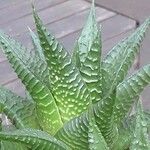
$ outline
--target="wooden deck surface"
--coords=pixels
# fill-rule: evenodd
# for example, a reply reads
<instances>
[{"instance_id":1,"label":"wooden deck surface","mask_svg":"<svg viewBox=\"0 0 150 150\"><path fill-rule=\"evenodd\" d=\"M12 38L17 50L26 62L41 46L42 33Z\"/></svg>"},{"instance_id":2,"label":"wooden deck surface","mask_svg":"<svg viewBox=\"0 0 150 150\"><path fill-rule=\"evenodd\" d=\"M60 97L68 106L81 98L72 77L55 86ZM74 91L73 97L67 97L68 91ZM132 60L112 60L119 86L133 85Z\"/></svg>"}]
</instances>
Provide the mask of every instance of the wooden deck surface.
<instances>
[{"instance_id":1,"label":"wooden deck surface","mask_svg":"<svg viewBox=\"0 0 150 150\"><path fill-rule=\"evenodd\" d=\"M73 48L73 44L78 37L83 26L87 18L88 12L89 14L90 3L84 0L36 0L35 3L39 14L43 21L47 27L64 45L69 52L71 52ZM31 8L30 1L26 0L27 1L21 0L0 0L0 29L4 31L22 43L28 48L32 48L31 40L29 34L27 26L34 30L35 29L34 22L32 16L32 12ZM136 21L127 17L121 15L108 10L97 6L96 8L97 18L98 23L102 24L102 29L103 51L103 56L119 41L123 38L130 34L136 27ZM11 68L5 56L4 56L0 50L0 84L10 89L20 95L24 96L24 88L21 82Z\"/></svg>"}]
</instances>

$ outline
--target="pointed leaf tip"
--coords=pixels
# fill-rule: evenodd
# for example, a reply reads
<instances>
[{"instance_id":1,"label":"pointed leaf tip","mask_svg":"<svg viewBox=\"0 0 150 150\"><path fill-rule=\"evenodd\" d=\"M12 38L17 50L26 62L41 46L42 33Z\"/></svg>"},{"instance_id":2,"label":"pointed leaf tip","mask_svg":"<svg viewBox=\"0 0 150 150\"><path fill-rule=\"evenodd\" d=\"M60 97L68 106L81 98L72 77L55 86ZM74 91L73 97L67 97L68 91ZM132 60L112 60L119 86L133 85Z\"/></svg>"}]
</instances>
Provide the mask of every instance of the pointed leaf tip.
<instances>
[{"instance_id":1,"label":"pointed leaf tip","mask_svg":"<svg viewBox=\"0 0 150 150\"><path fill-rule=\"evenodd\" d=\"M95 0L92 0L92 5L95 6Z\"/></svg>"}]
</instances>

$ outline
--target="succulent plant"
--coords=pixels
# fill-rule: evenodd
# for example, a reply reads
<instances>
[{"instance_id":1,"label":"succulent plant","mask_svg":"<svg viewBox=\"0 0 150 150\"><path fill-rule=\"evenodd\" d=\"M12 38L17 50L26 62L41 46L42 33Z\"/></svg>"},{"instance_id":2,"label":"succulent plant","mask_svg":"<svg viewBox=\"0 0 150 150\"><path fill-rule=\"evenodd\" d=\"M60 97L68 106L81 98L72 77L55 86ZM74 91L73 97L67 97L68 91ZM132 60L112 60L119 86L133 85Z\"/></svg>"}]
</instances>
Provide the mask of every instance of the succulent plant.
<instances>
[{"instance_id":1,"label":"succulent plant","mask_svg":"<svg viewBox=\"0 0 150 150\"><path fill-rule=\"evenodd\" d=\"M0 89L0 110L11 120L9 125L4 124L2 118L0 137L2 150L10 149L15 150L25 150L29 149L40 150L104 150L149 150L150 148L148 133L150 125L149 114L143 110L140 98L140 94L143 90L150 82L150 65L146 65L131 76L126 78L128 72L140 50L140 45L146 32L150 25L150 19L148 19L131 35L120 42L109 52L105 58L101 57L102 44L101 39L101 28L97 26L95 14L94 2L93 2L88 19L79 38L76 42L72 56L66 51L62 44L59 43L55 37L50 34L44 26L33 5L33 14L38 36L34 32L30 30L34 49L30 50L27 49L19 43L0 31L0 45L3 51L6 55L12 67L26 88L27 93L25 98L19 96L1 86ZM130 113L133 106L135 107L135 113Z\"/></svg>"}]
</instances>

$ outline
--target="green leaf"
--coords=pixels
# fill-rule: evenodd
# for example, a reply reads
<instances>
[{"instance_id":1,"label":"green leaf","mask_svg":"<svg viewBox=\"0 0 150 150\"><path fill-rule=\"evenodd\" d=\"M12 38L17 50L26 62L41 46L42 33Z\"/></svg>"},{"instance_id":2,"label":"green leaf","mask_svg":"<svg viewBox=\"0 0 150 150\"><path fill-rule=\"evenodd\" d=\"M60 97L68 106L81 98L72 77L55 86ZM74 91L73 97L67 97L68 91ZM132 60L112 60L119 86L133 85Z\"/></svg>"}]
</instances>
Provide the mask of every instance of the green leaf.
<instances>
[{"instance_id":1,"label":"green leaf","mask_svg":"<svg viewBox=\"0 0 150 150\"><path fill-rule=\"evenodd\" d=\"M97 125L100 130L106 141L109 146L110 148L117 139L118 137L118 131L117 126L114 121L113 119L113 115L114 107L116 96L116 91L114 91L110 96L105 99L103 99L98 103L93 106L95 107L93 107L96 120Z\"/></svg>"},{"instance_id":2,"label":"green leaf","mask_svg":"<svg viewBox=\"0 0 150 150\"><path fill-rule=\"evenodd\" d=\"M100 70L101 64L100 66L101 57L100 59L101 53L101 48L100 35L99 30L96 23L95 15L95 11L93 7L94 6L92 6L89 17L87 23L84 28L75 48L74 53L72 59L76 64L76 65L79 69L83 78L87 85L90 91L90 94L92 98L92 101L96 102L96 101L100 100L101 94L101 84L101 75ZM62 140L66 141L67 145L69 143L72 147L73 149L78 147L79 150L82 146L82 149L87 149L88 141L88 122L87 113L82 116L74 119L67 124L66 125L63 129L58 132L57 136ZM116 128L112 122L112 115L114 102L115 98L111 99L110 97L105 100L104 100L103 104L101 103L96 104L94 111L95 111L96 121L101 131L107 140L108 143L111 143L114 138L117 134ZM73 124L77 124L74 127ZM80 142L79 139L83 139Z\"/></svg>"},{"instance_id":3,"label":"green leaf","mask_svg":"<svg viewBox=\"0 0 150 150\"><path fill-rule=\"evenodd\" d=\"M15 142L13 142L1 141L1 150L27 150L27 148L26 148L20 144Z\"/></svg>"},{"instance_id":4,"label":"green leaf","mask_svg":"<svg viewBox=\"0 0 150 150\"><path fill-rule=\"evenodd\" d=\"M137 73L128 79L127 79L122 83L118 86L117 91L114 112L115 119L122 119L128 111L132 104L134 99L136 98L143 89L150 81L150 65L146 66ZM70 147L80 149L81 148L86 150L87 148L88 142L87 144L88 138L88 120L87 113L84 113L83 115L79 117L72 120L66 124L64 126L61 130L60 129L56 135L56 137L57 137L65 142L70 144ZM111 101L112 97L111 95L111 99L105 99L105 101L101 100L101 101L93 105L94 113L94 114L96 118L96 122L99 128L106 127L102 125L102 120L106 120L105 124L107 128L106 122L107 124L111 123L107 120L107 115L110 115L109 111L105 114L104 112L107 111L104 109L107 109L107 103L113 102ZM111 133L110 136L114 132L109 132ZM102 130L100 131L104 134L102 131L106 130ZM115 124L114 127L115 129Z\"/></svg>"},{"instance_id":5,"label":"green leaf","mask_svg":"<svg viewBox=\"0 0 150 150\"><path fill-rule=\"evenodd\" d=\"M107 97L116 87L118 84L118 83L122 82L122 81L127 74L127 73L133 62L135 58L139 52L139 47L144 37L145 33L149 27L150 25L150 19L147 19L132 35L122 41L118 44L111 50L103 61L102 64L102 68L103 84L102 82L103 88L103 96Z\"/></svg>"},{"instance_id":6,"label":"green leaf","mask_svg":"<svg viewBox=\"0 0 150 150\"><path fill-rule=\"evenodd\" d=\"M27 150L27 147L24 147L26 146L19 143L6 141L1 141L1 150ZM15 127L11 125L7 126L9 125L5 126L3 124L3 129L2 130L6 132L8 131L12 131L16 128Z\"/></svg>"},{"instance_id":7,"label":"green leaf","mask_svg":"<svg viewBox=\"0 0 150 150\"><path fill-rule=\"evenodd\" d=\"M91 103L88 113L89 120L88 135L89 149L92 150L98 150L100 149L105 150L109 150L109 149L105 140L97 126L96 123L93 110L92 107L92 103Z\"/></svg>"},{"instance_id":8,"label":"green leaf","mask_svg":"<svg viewBox=\"0 0 150 150\"><path fill-rule=\"evenodd\" d=\"M135 130L136 118L136 114L133 114L133 115L125 117L121 124L122 125L118 128L119 134L118 139L113 146L112 150L121 150L129 148L130 144L132 143L133 135L133 131ZM149 131L147 132L150 133L150 115L149 111L143 111L143 115L144 119L145 120Z\"/></svg>"},{"instance_id":9,"label":"green leaf","mask_svg":"<svg viewBox=\"0 0 150 150\"><path fill-rule=\"evenodd\" d=\"M44 54L46 58L47 63L50 74L50 78L52 90L54 96L59 109L61 115L64 122L69 120L79 115L84 111L87 109L89 102L89 92L84 81L83 80L78 69L77 69L72 61L70 56L61 44L59 44L57 40L52 36L51 36L43 25L40 19L35 11L33 13L37 30L41 44L42 49L43 47Z\"/></svg>"},{"instance_id":10,"label":"green leaf","mask_svg":"<svg viewBox=\"0 0 150 150\"><path fill-rule=\"evenodd\" d=\"M32 37L32 41L34 48L34 49L38 54L41 59L45 61L45 57L43 53L42 46L41 48L40 42L38 38L33 31L29 28L31 39Z\"/></svg>"},{"instance_id":11,"label":"green leaf","mask_svg":"<svg viewBox=\"0 0 150 150\"><path fill-rule=\"evenodd\" d=\"M118 139L113 145L112 150L127 150L129 147L131 142L132 136L132 132L127 128L128 129L124 128L119 128L118 131L119 129Z\"/></svg>"},{"instance_id":12,"label":"green leaf","mask_svg":"<svg viewBox=\"0 0 150 150\"><path fill-rule=\"evenodd\" d=\"M114 111L114 120L121 120L129 110L134 99L136 98L146 85L148 85L150 81L150 65L146 66L137 73L128 79L126 79L123 83L119 84L118 88L117 89L116 99ZM88 118L87 113L84 113L84 114L70 121L66 124L64 126L61 130L60 129L56 135L56 137L57 137L66 143L67 143L71 146L70 147L79 149L81 148L86 150L88 147L87 148L88 142ZM112 102L112 95L110 100L109 98L106 102L107 98L103 103L103 100L93 105L94 113L96 120L97 126L102 129L103 126L101 120L106 120L105 125L108 123L108 126L110 122L107 121L107 115L110 115L110 113L106 113L106 115L105 115L106 108L107 110L107 102ZM103 130L101 130L101 131L104 136ZM111 133L110 136L114 132L109 132ZM101 110L105 110L105 111L103 111ZM114 127L115 129L115 124Z\"/></svg>"},{"instance_id":13,"label":"green leaf","mask_svg":"<svg viewBox=\"0 0 150 150\"><path fill-rule=\"evenodd\" d=\"M131 116L125 117L124 126L127 128L131 128L129 129L133 131L133 129L135 129L136 115L137 114L132 114ZM148 129L148 133L150 133L150 114L149 110L145 110L144 112L143 110L143 113L145 120L147 124Z\"/></svg>"},{"instance_id":14,"label":"green leaf","mask_svg":"<svg viewBox=\"0 0 150 150\"><path fill-rule=\"evenodd\" d=\"M79 117L77 117L71 120L65 124L64 125L56 134L55 137L60 140L67 144L67 145L73 149L79 150L83 149L81 150L87 150L89 148L88 137L88 127L89 123L88 114L86 113L81 114Z\"/></svg>"},{"instance_id":15,"label":"green leaf","mask_svg":"<svg viewBox=\"0 0 150 150\"><path fill-rule=\"evenodd\" d=\"M148 66L145 66L136 73L129 78L124 80L123 82L118 85L117 90L116 100L114 110L114 119L116 122L120 122L125 116L129 109L133 103L134 101L139 95L143 90L150 82L150 65L146 65Z\"/></svg>"},{"instance_id":16,"label":"green leaf","mask_svg":"<svg viewBox=\"0 0 150 150\"><path fill-rule=\"evenodd\" d=\"M53 149L60 150L69 150L69 147L67 146L62 142L51 136L45 132L37 130L31 129L21 129L23 130L18 130L10 132L0 132L0 138L1 140L5 140L14 142L18 142L26 145L33 150L55 150Z\"/></svg>"},{"instance_id":17,"label":"green leaf","mask_svg":"<svg viewBox=\"0 0 150 150\"><path fill-rule=\"evenodd\" d=\"M6 55L8 59L18 76L22 81L28 91L36 103L36 108L39 121L42 128L52 134L56 134L55 133L60 127L62 127L62 123L58 108L57 107L55 100L52 95L50 89L47 66L41 58L34 56L36 57L32 58L26 49L21 45L4 34L4 33L0 32L0 42L3 49L3 51Z\"/></svg>"},{"instance_id":18,"label":"green leaf","mask_svg":"<svg viewBox=\"0 0 150 150\"><path fill-rule=\"evenodd\" d=\"M0 86L0 103L1 111L5 113L15 125L18 128L25 128L23 127L32 128L39 128L38 125L36 117L35 104L30 101L29 101L26 99L24 99L19 96L18 96L10 91Z\"/></svg>"},{"instance_id":19,"label":"green leaf","mask_svg":"<svg viewBox=\"0 0 150 150\"><path fill-rule=\"evenodd\" d=\"M100 100L102 91L101 88L101 49L102 45L101 42L101 38L100 36L101 34L97 25L96 20L94 3L93 3L87 22L84 27L82 32L76 44L73 55L73 61L75 61L76 65L79 69L83 78L87 85L89 89L91 97L93 102L96 102Z\"/></svg>"},{"instance_id":20,"label":"green leaf","mask_svg":"<svg viewBox=\"0 0 150 150\"><path fill-rule=\"evenodd\" d=\"M88 148L88 136L89 124L89 120L88 113L86 112L82 114L82 115L71 120L65 124L64 125L56 134L56 138L60 139L61 140L71 147L72 149L76 149L78 150L82 149L83 150L87 150ZM112 107L114 102L115 101L110 101L110 100L111 99L107 98L104 104L103 101L100 101L94 104L93 105L93 109L96 123L102 134L107 141L110 147L112 143L109 142L115 142L116 140L117 133L117 129L115 125L113 124L112 123L111 113L113 109L113 107L106 108L110 105L110 102L112 102Z\"/></svg>"},{"instance_id":21,"label":"green leaf","mask_svg":"<svg viewBox=\"0 0 150 150\"><path fill-rule=\"evenodd\" d=\"M130 148L132 150L149 150L150 148L150 144L148 132L146 120L145 120L143 112L142 105L140 101L140 99L137 103L136 114L137 118L136 116L136 125L135 127L133 140L132 140Z\"/></svg>"}]
</instances>

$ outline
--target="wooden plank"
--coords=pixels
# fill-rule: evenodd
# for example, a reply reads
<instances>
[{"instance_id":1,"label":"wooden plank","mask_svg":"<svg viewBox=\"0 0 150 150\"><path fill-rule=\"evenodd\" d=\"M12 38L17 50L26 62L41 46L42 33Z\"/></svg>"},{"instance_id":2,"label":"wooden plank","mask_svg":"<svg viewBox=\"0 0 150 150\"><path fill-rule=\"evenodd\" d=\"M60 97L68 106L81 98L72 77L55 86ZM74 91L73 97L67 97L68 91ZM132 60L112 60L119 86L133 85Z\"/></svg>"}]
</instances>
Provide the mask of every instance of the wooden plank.
<instances>
[{"instance_id":1,"label":"wooden plank","mask_svg":"<svg viewBox=\"0 0 150 150\"><path fill-rule=\"evenodd\" d=\"M0 51L0 63L6 60L6 58L4 54L3 54L1 50Z\"/></svg>"},{"instance_id":2,"label":"wooden plank","mask_svg":"<svg viewBox=\"0 0 150 150\"><path fill-rule=\"evenodd\" d=\"M18 4L16 3L23 1L21 0L0 0L0 9L3 9L7 7L7 8L11 6Z\"/></svg>"},{"instance_id":3,"label":"wooden plank","mask_svg":"<svg viewBox=\"0 0 150 150\"><path fill-rule=\"evenodd\" d=\"M57 38L60 38L64 36L68 35L81 29L85 23L85 22L87 18L88 12L89 14L89 10L90 9L86 10L71 16L58 21L51 24L48 24L47 27ZM116 14L101 8L97 8L97 21L103 21L115 15L117 15ZM27 46L30 47L31 45L31 40L28 34L29 33L25 33L19 36L15 36L15 38L23 43Z\"/></svg>"},{"instance_id":4,"label":"wooden plank","mask_svg":"<svg viewBox=\"0 0 150 150\"><path fill-rule=\"evenodd\" d=\"M19 95L20 96L25 97L25 87L24 86L18 78L16 81L15 79L15 81L5 85L3 86L6 88Z\"/></svg>"},{"instance_id":5,"label":"wooden plank","mask_svg":"<svg viewBox=\"0 0 150 150\"><path fill-rule=\"evenodd\" d=\"M1 86L3 84L5 84L17 78L16 74L14 73L9 63L7 62L9 61L3 61L5 62L1 62L0 65L0 82Z\"/></svg>"},{"instance_id":6,"label":"wooden plank","mask_svg":"<svg viewBox=\"0 0 150 150\"><path fill-rule=\"evenodd\" d=\"M76 14L72 16L59 21L52 24L48 25L48 28L54 33L57 38L63 37L64 36L69 35L69 34L81 29L84 25L87 19L88 13L89 15L89 10L86 10L86 11ZM97 18L96 16L97 22L106 20L107 19L115 15L115 13L108 11L105 9L100 8L96 8Z\"/></svg>"},{"instance_id":7,"label":"wooden plank","mask_svg":"<svg viewBox=\"0 0 150 150\"><path fill-rule=\"evenodd\" d=\"M135 28L135 21L132 20L122 16L118 15L115 16L106 20L102 22L98 22L101 23L102 27L102 38L103 42L109 39L116 37L116 36L121 34L127 32L127 31ZM81 31L81 30L74 32L71 34L67 36L61 38L61 40L62 42L69 51L72 50L73 46Z\"/></svg>"},{"instance_id":8,"label":"wooden plank","mask_svg":"<svg viewBox=\"0 0 150 150\"><path fill-rule=\"evenodd\" d=\"M6 26L6 23L13 21L19 18L23 17L32 13L31 2L27 0L28 1L24 1L22 0L22 2L20 3L16 3L18 4L12 5L12 6L5 9L2 9L0 15L0 25L5 24ZM51 7L60 3L62 3L66 1L67 0L44 0L44 2L39 0L36 3L35 1L35 6L37 9L38 10L42 10L42 9Z\"/></svg>"},{"instance_id":9,"label":"wooden plank","mask_svg":"<svg viewBox=\"0 0 150 150\"><path fill-rule=\"evenodd\" d=\"M113 17L108 19L101 22L100 19L101 21L100 13L99 14L99 18L98 16L99 21L102 25L102 37L103 41L107 40L114 37L131 29L135 28L136 24L135 21L132 20L122 16L118 15L117 15ZM82 18L79 19L79 23L72 25L69 29L69 23L68 19L62 23L64 23L64 25L62 28L60 21L56 22L60 25L60 28L57 27L56 24L57 23L51 24L52 29L57 38L60 37L60 40L71 53L71 51L73 47L73 43L74 45L75 41L79 35L81 31L81 29L83 25L84 20L82 20L85 12L80 13L82 14ZM27 33L15 38L17 38L22 43L29 48L33 47L32 46L31 40L29 35ZM72 15L69 20L71 22L73 18L72 19ZM66 31L65 33L63 29L66 29ZM58 29L59 30L55 30L54 32L54 29ZM66 34L67 34L69 35L66 36ZM71 27L74 26L74 28ZM98 11L100 12L102 11ZM65 38L64 36L65 35Z\"/></svg>"},{"instance_id":10,"label":"wooden plank","mask_svg":"<svg viewBox=\"0 0 150 150\"><path fill-rule=\"evenodd\" d=\"M87 2L86 2L79 0L70 0L72 1L68 1L59 5L57 5L53 7L42 10L44 11L39 12L39 16L40 15L42 19L45 24L48 24L61 19L77 13L86 9L90 7L90 4ZM26 16L17 20L6 25L1 25L0 28L1 28L7 33L12 36L19 35L22 33L26 32L28 31L27 26L29 26L32 30L34 27L34 21L32 15L27 15L29 16Z\"/></svg>"},{"instance_id":11,"label":"wooden plank","mask_svg":"<svg viewBox=\"0 0 150 150\"><path fill-rule=\"evenodd\" d=\"M140 67L144 66L145 65L150 64L150 41L149 43L150 39L150 29L147 33L145 38L142 44L140 54ZM143 103L145 107L145 108L150 109L150 86L146 87L144 91L142 93L142 97Z\"/></svg>"},{"instance_id":12,"label":"wooden plank","mask_svg":"<svg viewBox=\"0 0 150 150\"><path fill-rule=\"evenodd\" d=\"M135 19L136 20L141 22L150 16L150 1L148 0L95 0L96 4L97 4L101 7L104 7L110 10L117 12L126 16L128 16ZM89 1L93 1L91 0L86 0Z\"/></svg>"}]
</instances>

